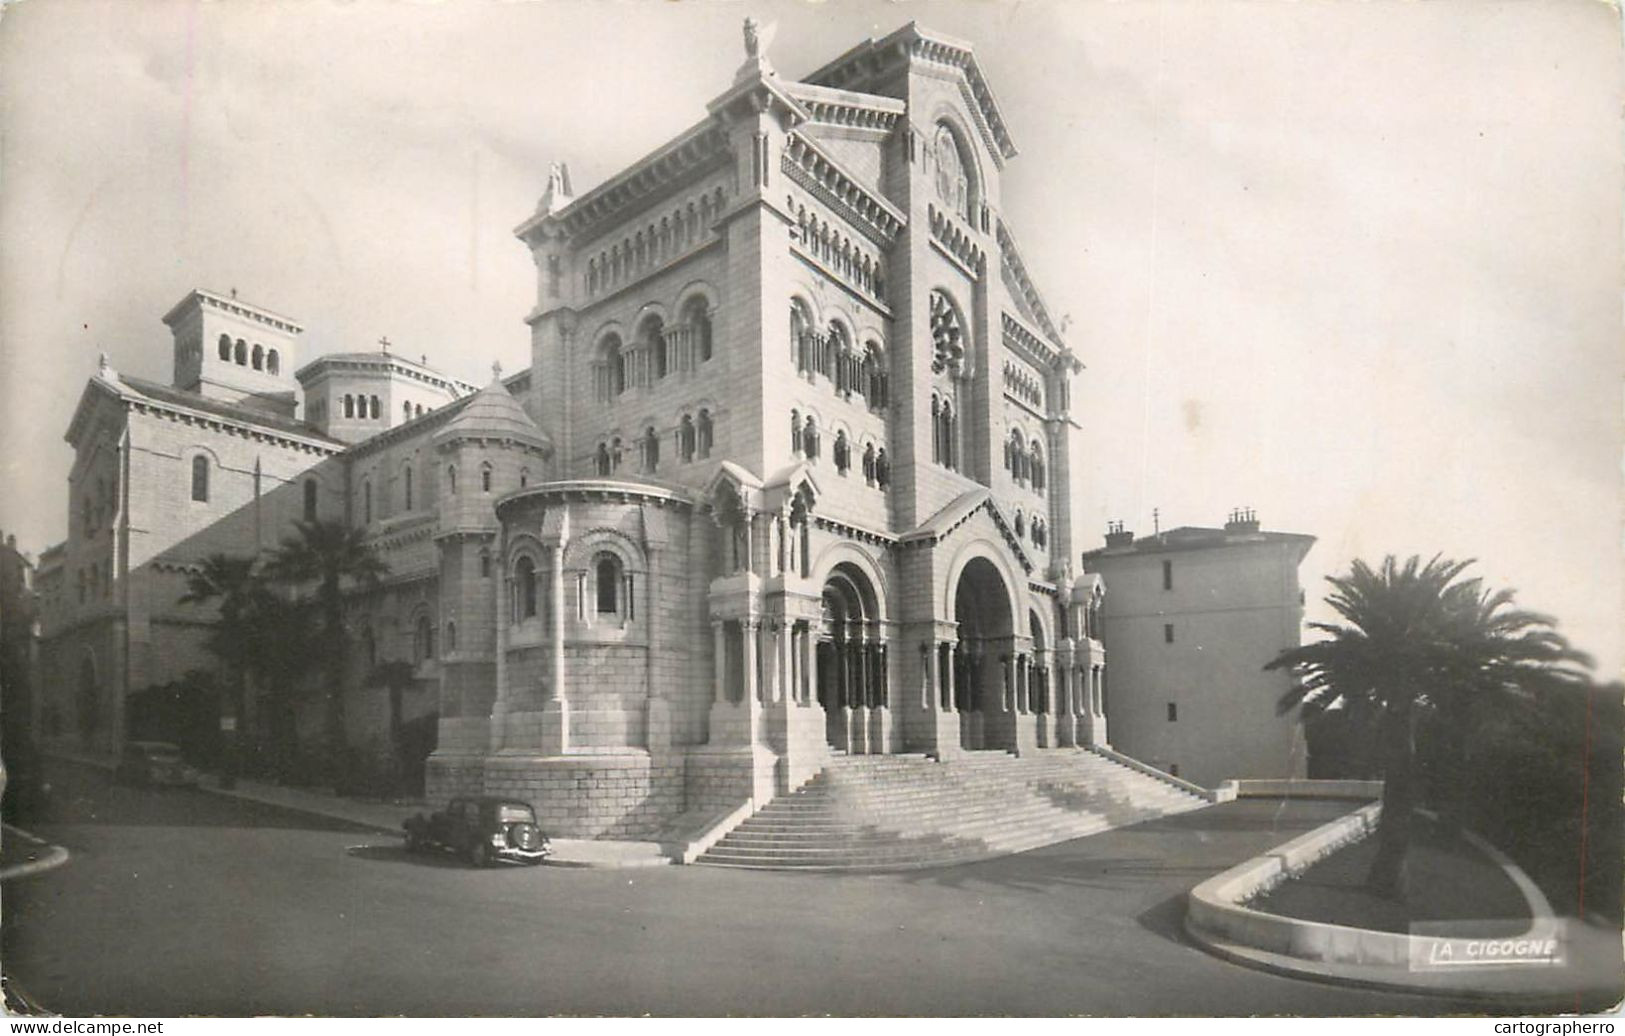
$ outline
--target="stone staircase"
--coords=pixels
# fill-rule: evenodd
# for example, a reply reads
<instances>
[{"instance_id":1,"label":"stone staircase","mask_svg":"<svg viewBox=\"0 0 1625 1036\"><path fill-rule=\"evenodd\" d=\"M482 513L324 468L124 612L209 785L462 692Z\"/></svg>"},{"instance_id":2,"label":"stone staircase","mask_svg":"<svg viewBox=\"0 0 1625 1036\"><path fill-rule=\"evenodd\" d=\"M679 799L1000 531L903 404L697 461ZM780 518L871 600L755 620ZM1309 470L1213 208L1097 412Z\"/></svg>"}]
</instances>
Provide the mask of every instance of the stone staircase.
<instances>
[{"instance_id":1,"label":"stone staircase","mask_svg":"<svg viewBox=\"0 0 1625 1036\"><path fill-rule=\"evenodd\" d=\"M1208 805L1206 799L1084 749L1040 750L1020 758L1001 752L977 752L942 763L918 755L836 756L829 765L793 793L776 798L699 857L698 863L733 867L870 870L897 869L948 864L1018 852Z\"/></svg>"}]
</instances>

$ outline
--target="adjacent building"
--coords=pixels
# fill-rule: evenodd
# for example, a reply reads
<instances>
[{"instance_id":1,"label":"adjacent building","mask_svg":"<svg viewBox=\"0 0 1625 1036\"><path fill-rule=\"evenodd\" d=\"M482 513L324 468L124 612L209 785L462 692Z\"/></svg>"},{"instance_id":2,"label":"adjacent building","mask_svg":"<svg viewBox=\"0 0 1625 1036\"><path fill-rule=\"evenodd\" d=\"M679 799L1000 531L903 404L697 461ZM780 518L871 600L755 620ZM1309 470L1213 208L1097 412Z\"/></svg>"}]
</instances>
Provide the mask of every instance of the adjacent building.
<instances>
[{"instance_id":1,"label":"adjacent building","mask_svg":"<svg viewBox=\"0 0 1625 1036\"><path fill-rule=\"evenodd\" d=\"M1082 554L1084 568L1105 580L1100 636L1111 660L1107 693L1112 747L1170 773L1209 787L1227 779L1298 777L1306 775L1306 749L1297 713L1279 714L1275 706L1293 682L1285 672L1263 672L1263 666L1283 650L1300 645L1304 600L1297 569L1315 541L1311 535L1263 531L1252 511L1236 511L1222 528L1182 527L1139 539L1117 522L1107 534L1105 547Z\"/></svg>"}]
</instances>

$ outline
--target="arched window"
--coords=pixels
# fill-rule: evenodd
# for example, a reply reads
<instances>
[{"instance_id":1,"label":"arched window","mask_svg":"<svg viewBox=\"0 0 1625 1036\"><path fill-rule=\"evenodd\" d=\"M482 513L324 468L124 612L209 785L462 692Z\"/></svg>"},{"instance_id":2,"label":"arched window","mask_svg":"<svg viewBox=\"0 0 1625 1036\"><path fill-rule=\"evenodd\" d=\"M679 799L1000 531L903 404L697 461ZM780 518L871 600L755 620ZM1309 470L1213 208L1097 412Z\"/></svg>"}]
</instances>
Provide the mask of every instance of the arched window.
<instances>
[{"instance_id":1,"label":"arched window","mask_svg":"<svg viewBox=\"0 0 1625 1036\"><path fill-rule=\"evenodd\" d=\"M939 123L934 137L933 146L936 165L936 189L939 198L948 209L967 222L972 221L972 208L971 185L964 151L952 129L945 123Z\"/></svg>"},{"instance_id":2,"label":"arched window","mask_svg":"<svg viewBox=\"0 0 1625 1036\"><path fill-rule=\"evenodd\" d=\"M933 356L932 369L934 373L949 373L956 377L965 375L969 340L959 311L945 293L933 290L930 295L930 326L933 344Z\"/></svg>"},{"instance_id":3,"label":"arched window","mask_svg":"<svg viewBox=\"0 0 1625 1036\"><path fill-rule=\"evenodd\" d=\"M702 363L711 359L713 352L713 334L712 323L706 300L702 297L696 297L687 304L684 314L691 331L693 348L698 361Z\"/></svg>"},{"instance_id":4,"label":"arched window","mask_svg":"<svg viewBox=\"0 0 1625 1036\"><path fill-rule=\"evenodd\" d=\"M709 457L714 441L714 432L712 419L708 409L700 409L696 425L696 446L699 457L704 458Z\"/></svg>"},{"instance_id":5,"label":"arched window","mask_svg":"<svg viewBox=\"0 0 1625 1036\"><path fill-rule=\"evenodd\" d=\"M805 420L802 430L802 449L805 456L811 460L816 460L820 454L820 441L814 417L810 415Z\"/></svg>"},{"instance_id":6,"label":"arched window","mask_svg":"<svg viewBox=\"0 0 1625 1036\"><path fill-rule=\"evenodd\" d=\"M600 442L595 455L595 470L598 475L603 476L609 475L611 471L611 460L608 445Z\"/></svg>"},{"instance_id":7,"label":"arched window","mask_svg":"<svg viewBox=\"0 0 1625 1036\"><path fill-rule=\"evenodd\" d=\"M370 396L370 418L375 420L379 418L381 414L380 398L376 395Z\"/></svg>"},{"instance_id":8,"label":"arched window","mask_svg":"<svg viewBox=\"0 0 1625 1036\"><path fill-rule=\"evenodd\" d=\"M455 622L448 620L446 624L445 635L444 650L449 653L457 651L457 643L456 636L457 634Z\"/></svg>"},{"instance_id":9,"label":"arched window","mask_svg":"<svg viewBox=\"0 0 1625 1036\"><path fill-rule=\"evenodd\" d=\"M612 439L610 450L610 467L611 471L618 470L623 454L623 448L621 439L617 436Z\"/></svg>"},{"instance_id":10,"label":"arched window","mask_svg":"<svg viewBox=\"0 0 1625 1036\"><path fill-rule=\"evenodd\" d=\"M420 417L423 415L424 411L422 404L414 404L414 417Z\"/></svg>"},{"instance_id":11,"label":"arched window","mask_svg":"<svg viewBox=\"0 0 1625 1036\"><path fill-rule=\"evenodd\" d=\"M482 549L479 554L479 574L482 579L486 579L490 578L491 572L491 556L488 549Z\"/></svg>"},{"instance_id":12,"label":"arched window","mask_svg":"<svg viewBox=\"0 0 1625 1036\"><path fill-rule=\"evenodd\" d=\"M812 326L805 304L798 300L792 300L790 312L790 327L792 359L798 370L804 372L814 369L815 363L814 356Z\"/></svg>"},{"instance_id":13,"label":"arched window","mask_svg":"<svg viewBox=\"0 0 1625 1036\"><path fill-rule=\"evenodd\" d=\"M1033 489L1042 494L1045 490L1045 469L1041 445L1035 438L1031 443L1028 462Z\"/></svg>"},{"instance_id":14,"label":"arched window","mask_svg":"<svg viewBox=\"0 0 1625 1036\"><path fill-rule=\"evenodd\" d=\"M318 487L315 479L309 478L303 482L303 520L308 523L316 521L318 496Z\"/></svg>"},{"instance_id":15,"label":"arched window","mask_svg":"<svg viewBox=\"0 0 1625 1036\"><path fill-rule=\"evenodd\" d=\"M369 524L373 521L373 510L372 487L370 479L363 482L363 522Z\"/></svg>"},{"instance_id":16,"label":"arched window","mask_svg":"<svg viewBox=\"0 0 1625 1036\"><path fill-rule=\"evenodd\" d=\"M878 488L885 489L889 483L890 473L889 462L884 447L877 450L875 466L875 480Z\"/></svg>"},{"instance_id":17,"label":"arched window","mask_svg":"<svg viewBox=\"0 0 1625 1036\"><path fill-rule=\"evenodd\" d=\"M875 482L875 463L876 457L874 444L866 444L862 459L862 468L866 484L873 486Z\"/></svg>"},{"instance_id":18,"label":"arched window","mask_svg":"<svg viewBox=\"0 0 1625 1036\"><path fill-rule=\"evenodd\" d=\"M209 497L209 463L207 457L198 454L192 459L191 478L191 497L192 501L206 502Z\"/></svg>"},{"instance_id":19,"label":"arched window","mask_svg":"<svg viewBox=\"0 0 1625 1036\"><path fill-rule=\"evenodd\" d=\"M448 492L451 495L455 495L457 491L457 473L455 465L448 465L446 473Z\"/></svg>"},{"instance_id":20,"label":"arched window","mask_svg":"<svg viewBox=\"0 0 1625 1036\"><path fill-rule=\"evenodd\" d=\"M651 473L657 471L659 460L659 438L653 426L648 426L642 440L643 452L644 470Z\"/></svg>"},{"instance_id":21,"label":"arched window","mask_svg":"<svg viewBox=\"0 0 1625 1036\"><path fill-rule=\"evenodd\" d=\"M604 375L604 399L612 399L624 393L627 387L627 372L625 358L620 337L614 333L605 337L601 346Z\"/></svg>"},{"instance_id":22,"label":"arched window","mask_svg":"<svg viewBox=\"0 0 1625 1036\"><path fill-rule=\"evenodd\" d=\"M403 511L410 511L413 507L413 472L410 464L403 466L402 473L403 501Z\"/></svg>"},{"instance_id":23,"label":"arched window","mask_svg":"<svg viewBox=\"0 0 1625 1036\"><path fill-rule=\"evenodd\" d=\"M419 663L431 660L435 657L434 640L434 626L429 617L425 614L417 618L414 630L414 660Z\"/></svg>"},{"instance_id":24,"label":"arched window","mask_svg":"<svg viewBox=\"0 0 1625 1036\"><path fill-rule=\"evenodd\" d=\"M343 396L343 415L347 418L351 418L355 417L354 397L348 393Z\"/></svg>"},{"instance_id":25,"label":"arched window","mask_svg":"<svg viewBox=\"0 0 1625 1036\"><path fill-rule=\"evenodd\" d=\"M604 552L599 554L594 563L596 610L597 614L619 614L620 588L622 568L618 557L612 553Z\"/></svg>"},{"instance_id":26,"label":"arched window","mask_svg":"<svg viewBox=\"0 0 1625 1036\"><path fill-rule=\"evenodd\" d=\"M488 494L492 488L492 476L493 474L491 465L487 462L482 464L481 473L481 491Z\"/></svg>"},{"instance_id":27,"label":"arched window","mask_svg":"<svg viewBox=\"0 0 1625 1036\"><path fill-rule=\"evenodd\" d=\"M861 374L860 389L871 409L884 409L889 403L889 379L884 351L878 342L870 341L866 345Z\"/></svg>"},{"instance_id":28,"label":"arched window","mask_svg":"<svg viewBox=\"0 0 1625 1036\"><path fill-rule=\"evenodd\" d=\"M662 320L657 316L651 315L641 324L640 335L649 356L650 369L654 378L658 379L666 376L670 368L667 343Z\"/></svg>"},{"instance_id":29,"label":"arched window","mask_svg":"<svg viewBox=\"0 0 1625 1036\"><path fill-rule=\"evenodd\" d=\"M1015 532L1018 537L1025 535L1026 529L1026 520L1023 512L1018 508L1014 517L1014 528Z\"/></svg>"},{"instance_id":30,"label":"arched window","mask_svg":"<svg viewBox=\"0 0 1625 1036\"><path fill-rule=\"evenodd\" d=\"M252 346L251 361L251 365L254 370L262 370L264 366L264 348L257 343Z\"/></svg>"},{"instance_id":31,"label":"arched window","mask_svg":"<svg viewBox=\"0 0 1625 1036\"><path fill-rule=\"evenodd\" d=\"M798 455L802 453L802 425L798 410L792 409L791 413L790 440L792 452Z\"/></svg>"},{"instance_id":32,"label":"arched window","mask_svg":"<svg viewBox=\"0 0 1625 1036\"><path fill-rule=\"evenodd\" d=\"M850 445L845 430L837 431L832 452L837 471L840 475L845 476L851 465Z\"/></svg>"},{"instance_id":33,"label":"arched window","mask_svg":"<svg viewBox=\"0 0 1625 1036\"><path fill-rule=\"evenodd\" d=\"M235 341L233 353L234 361L237 365L242 365L246 366L248 357L247 345L244 340L239 338Z\"/></svg>"},{"instance_id":34,"label":"arched window","mask_svg":"<svg viewBox=\"0 0 1625 1036\"><path fill-rule=\"evenodd\" d=\"M514 572L514 620L519 621L535 617L537 613L537 582L534 562L528 557L521 557L516 564Z\"/></svg>"},{"instance_id":35,"label":"arched window","mask_svg":"<svg viewBox=\"0 0 1625 1036\"><path fill-rule=\"evenodd\" d=\"M232 357L232 344L230 336L226 334L221 334L218 340L218 356L220 360L229 362Z\"/></svg>"},{"instance_id":36,"label":"arched window","mask_svg":"<svg viewBox=\"0 0 1625 1036\"><path fill-rule=\"evenodd\" d=\"M528 468L522 468L519 475L519 488L525 488L528 484L528 477L529 475Z\"/></svg>"},{"instance_id":37,"label":"arched window","mask_svg":"<svg viewBox=\"0 0 1625 1036\"><path fill-rule=\"evenodd\" d=\"M410 402L403 402L403 420L410 420L412 417L412 407Z\"/></svg>"},{"instance_id":38,"label":"arched window","mask_svg":"<svg viewBox=\"0 0 1625 1036\"><path fill-rule=\"evenodd\" d=\"M941 463L950 470L957 470L956 458L955 419L951 402L944 399L941 403L939 419L941 426Z\"/></svg>"},{"instance_id":39,"label":"arched window","mask_svg":"<svg viewBox=\"0 0 1625 1036\"><path fill-rule=\"evenodd\" d=\"M679 425L678 440L679 459L685 463L692 462L695 456L696 448L696 431L694 421L690 415L684 414Z\"/></svg>"},{"instance_id":40,"label":"arched window","mask_svg":"<svg viewBox=\"0 0 1625 1036\"><path fill-rule=\"evenodd\" d=\"M277 375L280 373L280 360L278 350L273 348L268 350L266 357L266 363L267 369L270 374Z\"/></svg>"}]
</instances>

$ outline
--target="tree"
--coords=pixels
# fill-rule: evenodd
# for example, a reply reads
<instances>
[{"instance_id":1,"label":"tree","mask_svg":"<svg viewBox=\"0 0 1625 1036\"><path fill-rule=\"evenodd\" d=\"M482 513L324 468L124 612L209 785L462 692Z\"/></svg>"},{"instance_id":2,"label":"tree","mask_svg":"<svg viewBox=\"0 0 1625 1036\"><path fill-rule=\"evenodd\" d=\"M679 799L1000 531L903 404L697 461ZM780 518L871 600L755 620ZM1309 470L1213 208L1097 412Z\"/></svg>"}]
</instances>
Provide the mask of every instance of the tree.
<instances>
[{"instance_id":1,"label":"tree","mask_svg":"<svg viewBox=\"0 0 1625 1036\"><path fill-rule=\"evenodd\" d=\"M349 639L344 620L344 598L347 591L375 589L388 570L360 530L338 521L297 521L295 534L284 539L266 566L273 579L297 588L314 585L316 609L321 621L321 663L324 673L328 749L338 762L346 745L343 687Z\"/></svg>"},{"instance_id":2,"label":"tree","mask_svg":"<svg viewBox=\"0 0 1625 1036\"><path fill-rule=\"evenodd\" d=\"M251 677L268 694L264 700L291 709L297 679L311 662L309 654L289 647L307 642L310 624L306 611L276 595L256 559L216 553L207 557L187 577L187 592L178 600L185 605L218 602L218 618L205 641L205 648L221 661L227 673L238 729L228 756L231 766L226 779L241 768L241 748L249 738L246 707ZM280 723L274 740L291 742L283 745L283 755L292 756L295 724Z\"/></svg>"},{"instance_id":3,"label":"tree","mask_svg":"<svg viewBox=\"0 0 1625 1036\"><path fill-rule=\"evenodd\" d=\"M205 642L206 649L222 662L229 675L234 714L239 727L245 721L250 648L250 641L254 636L252 615L256 598L266 592L256 573L256 559L216 553L207 557L187 575L187 591L178 599L181 604L204 604L218 600L218 619ZM222 781L229 787L240 766L240 746L246 731L239 729L226 754L228 762Z\"/></svg>"},{"instance_id":4,"label":"tree","mask_svg":"<svg viewBox=\"0 0 1625 1036\"><path fill-rule=\"evenodd\" d=\"M1460 578L1473 561L1452 561L1436 555L1424 565L1416 555L1401 564L1390 554L1377 570L1356 559L1347 575L1328 578L1335 592L1325 599L1346 623L1310 623L1325 639L1282 652L1264 668L1290 670L1300 681L1279 701L1281 712L1298 706L1306 723L1336 708L1346 711L1351 729L1367 729L1375 739L1384 783L1377 852L1366 882L1374 891L1399 899L1406 891L1405 863L1419 791L1418 729L1431 724L1427 763L1459 772L1465 753L1465 741L1475 716L1530 697L1555 684L1584 682L1587 660L1555 632L1550 618L1513 608L1512 591L1487 591L1479 578Z\"/></svg>"}]
</instances>

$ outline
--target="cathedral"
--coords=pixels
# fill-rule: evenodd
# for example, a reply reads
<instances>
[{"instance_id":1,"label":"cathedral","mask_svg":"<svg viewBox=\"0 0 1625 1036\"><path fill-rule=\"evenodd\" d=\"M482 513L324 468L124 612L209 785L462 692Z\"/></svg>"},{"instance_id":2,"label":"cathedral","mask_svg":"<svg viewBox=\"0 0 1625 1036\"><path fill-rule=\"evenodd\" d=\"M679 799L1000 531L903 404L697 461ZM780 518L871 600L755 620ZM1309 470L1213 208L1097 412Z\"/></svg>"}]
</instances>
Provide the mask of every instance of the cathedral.
<instances>
[{"instance_id":1,"label":"cathedral","mask_svg":"<svg viewBox=\"0 0 1625 1036\"><path fill-rule=\"evenodd\" d=\"M228 292L192 291L163 317L175 341L172 384L121 375L106 357L88 382L66 436L74 447L68 539L41 557L46 737L106 752L126 738L126 696L207 666L208 609L181 603L188 572L212 552L249 556L274 548L297 519L338 519L362 529L390 570L381 586L350 597L350 740L365 745L398 713L434 724L426 793L514 793L534 802L547 830L572 837L649 838L683 814L765 802L799 787L836 755L1013 753L1106 743L1100 577L1073 574L1073 379L1083 368L1046 306L1002 211L1001 172L1018 151L970 46L913 25L859 44L798 81L779 76L747 21L744 65L691 125L623 172L578 195L560 165L516 234L536 264L530 368L476 387L388 349L299 358L301 324ZM410 661L413 682L395 702L366 677L382 660Z\"/></svg>"}]
</instances>

